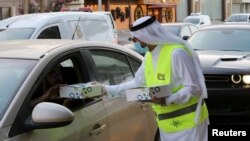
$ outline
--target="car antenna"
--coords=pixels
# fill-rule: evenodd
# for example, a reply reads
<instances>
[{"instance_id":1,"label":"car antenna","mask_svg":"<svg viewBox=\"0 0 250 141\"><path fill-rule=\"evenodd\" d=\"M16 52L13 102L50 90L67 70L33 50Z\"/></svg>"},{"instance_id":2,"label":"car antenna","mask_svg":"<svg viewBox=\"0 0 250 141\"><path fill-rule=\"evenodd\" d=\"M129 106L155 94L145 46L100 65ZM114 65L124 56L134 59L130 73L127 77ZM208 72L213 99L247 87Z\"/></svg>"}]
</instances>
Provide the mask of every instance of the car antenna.
<instances>
[{"instance_id":1,"label":"car antenna","mask_svg":"<svg viewBox=\"0 0 250 141\"><path fill-rule=\"evenodd\" d=\"M21 18L20 16L19 18L17 18L10 23L6 25L6 28L9 28L10 24L11 25Z\"/></svg>"},{"instance_id":2,"label":"car antenna","mask_svg":"<svg viewBox=\"0 0 250 141\"><path fill-rule=\"evenodd\" d=\"M75 30L73 34L72 39L73 40L78 26L79 22L81 17L79 17L79 19L76 25Z\"/></svg>"}]
</instances>

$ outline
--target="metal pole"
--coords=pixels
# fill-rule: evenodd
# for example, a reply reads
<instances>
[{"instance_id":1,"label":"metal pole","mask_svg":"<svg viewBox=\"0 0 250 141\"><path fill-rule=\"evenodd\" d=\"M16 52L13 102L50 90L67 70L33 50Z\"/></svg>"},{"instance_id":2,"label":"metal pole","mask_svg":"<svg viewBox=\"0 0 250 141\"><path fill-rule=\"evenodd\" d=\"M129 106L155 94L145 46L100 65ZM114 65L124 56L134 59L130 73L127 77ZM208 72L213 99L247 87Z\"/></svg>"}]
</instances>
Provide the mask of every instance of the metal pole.
<instances>
[{"instance_id":1,"label":"metal pole","mask_svg":"<svg viewBox=\"0 0 250 141\"><path fill-rule=\"evenodd\" d=\"M102 0L98 0L98 11L102 11Z\"/></svg>"},{"instance_id":2,"label":"metal pole","mask_svg":"<svg viewBox=\"0 0 250 141\"><path fill-rule=\"evenodd\" d=\"M84 2L83 0L80 0L80 5L83 6Z\"/></svg>"},{"instance_id":3,"label":"metal pole","mask_svg":"<svg viewBox=\"0 0 250 141\"><path fill-rule=\"evenodd\" d=\"M45 6L44 8L45 4L45 1L44 0L40 0L40 4L39 2L40 8L40 12L45 12Z\"/></svg>"},{"instance_id":4,"label":"metal pole","mask_svg":"<svg viewBox=\"0 0 250 141\"><path fill-rule=\"evenodd\" d=\"M132 23L131 14L131 0L128 0L129 14L129 28L130 28Z\"/></svg>"},{"instance_id":5,"label":"metal pole","mask_svg":"<svg viewBox=\"0 0 250 141\"><path fill-rule=\"evenodd\" d=\"M27 14L28 12L29 5L29 1L28 0L24 0L24 4L23 8L24 10L24 14Z\"/></svg>"}]
</instances>

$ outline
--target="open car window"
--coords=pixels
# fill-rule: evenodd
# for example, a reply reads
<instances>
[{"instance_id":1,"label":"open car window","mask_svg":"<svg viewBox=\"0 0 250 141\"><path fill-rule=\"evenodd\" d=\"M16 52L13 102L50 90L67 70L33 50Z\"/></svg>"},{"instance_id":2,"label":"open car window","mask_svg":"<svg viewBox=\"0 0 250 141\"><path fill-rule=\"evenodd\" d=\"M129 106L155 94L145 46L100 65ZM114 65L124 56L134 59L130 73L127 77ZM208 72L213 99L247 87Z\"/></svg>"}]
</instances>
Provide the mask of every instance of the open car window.
<instances>
[{"instance_id":1,"label":"open car window","mask_svg":"<svg viewBox=\"0 0 250 141\"><path fill-rule=\"evenodd\" d=\"M56 85L62 85L62 86L81 83L86 83L86 79L85 81L83 77L82 79L82 74L84 70L82 72L80 65L80 61L75 58L67 58L53 65L44 75L43 79L40 83L34 94L32 95L31 102L31 106L33 107L37 104L39 104L35 101L40 98L49 91L51 90L50 88ZM53 99L47 100L47 102L51 102L59 104L65 106L71 110L86 105L90 102L94 100L94 99L89 98L85 99L76 99L70 98L58 97ZM53 86L52 82L53 83L55 84Z\"/></svg>"},{"instance_id":2,"label":"open car window","mask_svg":"<svg viewBox=\"0 0 250 141\"><path fill-rule=\"evenodd\" d=\"M108 85L113 85L125 82L130 80L133 79L133 71L129 64L127 56L123 54L111 51L97 50L90 50L91 54L95 64L97 72L97 81Z\"/></svg>"}]
</instances>

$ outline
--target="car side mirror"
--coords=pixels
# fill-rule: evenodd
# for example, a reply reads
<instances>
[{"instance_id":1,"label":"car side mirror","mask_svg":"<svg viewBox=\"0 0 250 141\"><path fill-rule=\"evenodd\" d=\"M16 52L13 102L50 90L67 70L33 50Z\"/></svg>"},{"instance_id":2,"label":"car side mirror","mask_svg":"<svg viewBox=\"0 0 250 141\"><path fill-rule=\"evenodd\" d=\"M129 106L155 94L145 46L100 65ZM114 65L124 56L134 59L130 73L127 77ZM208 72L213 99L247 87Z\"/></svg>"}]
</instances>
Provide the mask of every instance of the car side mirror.
<instances>
[{"instance_id":1,"label":"car side mirror","mask_svg":"<svg viewBox=\"0 0 250 141\"><path fill-rule=\"evenodd\" d=\"M184 40L188 40L190 36L183 36L182 39Z\"/></svg>"},{"instance_id":2,"label":"car side mirror","mask_svg":"<svg viewBox=\"0 0 250 141\"><path fill-rule=\"evenodd\" d=\"M70 124L74 119L74 115L69 109L64 106L55 103L47 102L41 102L35 106L32 112L31 120L30 120L29 124L32 128L33 129L38 129L51 128L64 126Z\"/></svg>"},{"instance_id":3,"label":"car side mirror","mask_svg":"<svg viewBox=\"0 0 250 141\"><path fill-rule=\"evenodd\" d=\"M204 24L204 22L201 22L200 25Z\"/></svg>"}]
</instances>

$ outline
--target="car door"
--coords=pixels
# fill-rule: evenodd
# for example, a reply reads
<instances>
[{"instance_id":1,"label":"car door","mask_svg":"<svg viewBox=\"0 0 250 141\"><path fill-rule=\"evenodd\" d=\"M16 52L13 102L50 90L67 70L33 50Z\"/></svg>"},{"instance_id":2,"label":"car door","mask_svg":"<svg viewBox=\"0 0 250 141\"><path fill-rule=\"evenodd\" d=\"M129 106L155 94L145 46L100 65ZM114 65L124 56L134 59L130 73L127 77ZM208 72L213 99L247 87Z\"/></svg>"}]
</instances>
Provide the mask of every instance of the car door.
<instances>
[{"instance_id":1,"label":"car door","mask_svg":"<svg viewBox=\"0 0 250 141\"><path fill-rule=\"evenodd\" d=\"M108 116L109 124L110 141L152 141L154 137L155 130L156 125L154 115L151 108L148 104L137 102L128 102L125 97L120 97L109 99L105 95L103 99ZM94 67L95 71L91 71L97 74L95 80L105 85L114 85L126 82L133 79L135 71L139 68L141 61L137 59L122 53L110 50L105 50L89 49L90 52L93 59Z\"/></svg>"},{"instance_id":2,"label":"car door","mask_svg":"<svg viewBox=\"0 0 250 141\"><path fill-rule=\"evenodd\" d=\"M61 69L61 74L60 74L63 79L63 83L68 85L78 83L84 83L88 82L85 72L86 66L83 66L81 58L79 53L73 53L65 55L59 56L51 61L51 63L47 65L43 72L39 75L39 79L31 91L29 97L25 101L22 107L19 112L17 117L10 131L10 137L20 136L21 140L26 141L36 140L37 141L59 141L70 141L68 140L77 141L108 141L109 139L108 122L107 117L105 117L106 110L102 99L98 97L97 98L79 99L67 99L63 98L57 99L49 102L51 102L63 105L68 107L72 111L74 115L74 119L72 123L66 126L59 127L55 128L35 129L27 129L25 125L27 124L31 115L32 108L30 103L35 99L40 97L41 91L44 87L44 84L46 76L54 67L60 65ZM66 105L65 100L68 100Z\"/></svg>"}]
</instances>

